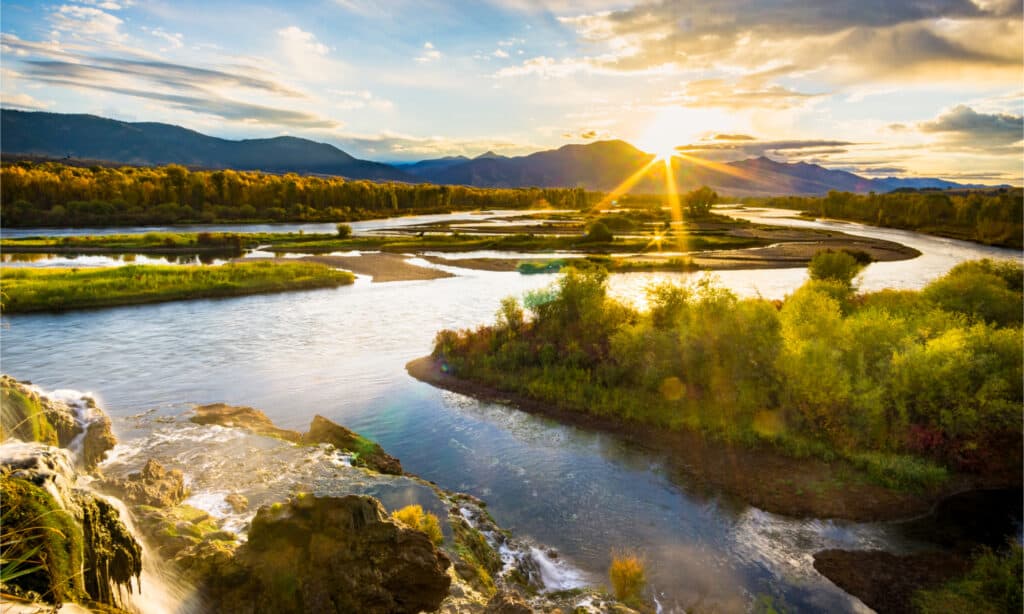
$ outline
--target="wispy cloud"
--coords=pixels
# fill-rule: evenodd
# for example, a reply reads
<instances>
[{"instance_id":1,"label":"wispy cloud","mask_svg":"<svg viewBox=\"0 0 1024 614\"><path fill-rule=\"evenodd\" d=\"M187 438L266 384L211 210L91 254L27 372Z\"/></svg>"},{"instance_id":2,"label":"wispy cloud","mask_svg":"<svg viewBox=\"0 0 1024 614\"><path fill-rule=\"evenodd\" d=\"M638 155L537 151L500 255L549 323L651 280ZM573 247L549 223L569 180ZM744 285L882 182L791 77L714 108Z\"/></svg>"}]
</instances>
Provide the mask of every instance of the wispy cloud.
<instances>
[{"instance_id":1,"label":"wispy cloud","mask_svg":"<svg viewBox=\"0 0 1024 614\"><path fill-rule=\"evenodd\" d=\"M418 63L427 63L435 61L441 58L443 54L429 41L424 43L421 53L413 59Z\"/></svg>"}]
</instances>

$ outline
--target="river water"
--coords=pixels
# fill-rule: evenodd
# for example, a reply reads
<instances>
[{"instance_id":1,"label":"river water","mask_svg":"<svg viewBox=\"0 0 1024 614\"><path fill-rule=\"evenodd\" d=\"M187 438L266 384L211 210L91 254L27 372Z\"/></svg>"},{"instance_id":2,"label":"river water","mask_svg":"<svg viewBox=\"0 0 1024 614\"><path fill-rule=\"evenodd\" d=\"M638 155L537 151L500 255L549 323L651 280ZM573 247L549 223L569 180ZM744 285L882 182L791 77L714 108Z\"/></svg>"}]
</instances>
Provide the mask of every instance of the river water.
<instances>
[{"instance_id":1,"label":"river water","mask_svg":"<svg viewBox=\"0 0 1024 614\"><path fill-rule=\"evenodd\" d=\"M153 456L185 471L192 482L194 504L214 509L225 492L242 489L258 504L281 496L298 483L280 480L292 470L298 482L316 478L318 491L342 492L350 485L332 471L344 458L289 459L290 452L267 443L238 443L230 430L201 431L182 422L191 404L217 402L258 407L281 426L303 430L317 413L376 439L410 471L449 489L472 493L486 500L497 522L523 537L558 551L565 578L604 584L611 550L632 547L647 559L651 583L666 610L745 611L758 601L801 611L863 611L865 607L814 572L812 553L826 547L912 550L924 546L896 525L789 519L749 507L713 492L699 492L657 455L605 435L562 425L509 407L439 390L407 376L403 364L430 351L434 334L441 329L490 323L501 299L549 284L554 277L452 269L460 276L439 280L355 285L336 289L52 314L3 316L2 371L45 388L90 391L113 417L121 441L110 468ZM902 232L838 223L785 220L903 242L924 252L921 258L905 262L871 264L863 275L862 287L919 287L961 260L982 257L1017 257L1020 253ZM722 272L718 279L741 294L780 297L804 281L804 269ZM613 276L612 292L635 300L652 280L691 278L682 274L652 273ZM360 484L395 505L417 496L388 485ZM313 472L288 469L301 461L317 468ZM780 223L770 212L756 214L765 221Z\"/></svg>"}]
</instances>

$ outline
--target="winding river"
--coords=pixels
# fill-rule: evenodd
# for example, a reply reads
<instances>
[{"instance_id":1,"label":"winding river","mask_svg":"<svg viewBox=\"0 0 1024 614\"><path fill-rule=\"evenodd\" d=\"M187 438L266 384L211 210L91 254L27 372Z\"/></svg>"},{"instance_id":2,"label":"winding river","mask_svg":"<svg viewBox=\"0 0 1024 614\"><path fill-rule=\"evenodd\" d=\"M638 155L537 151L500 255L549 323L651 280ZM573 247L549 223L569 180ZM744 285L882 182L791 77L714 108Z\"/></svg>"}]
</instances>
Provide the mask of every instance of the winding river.
<instances>
[{"instance_id":1,"label":"winding river","mask_svg":"<svg viewBox=\"0 0 1024 614\"><path fill-rule=\"evenodd\" d=\"M472 493L486 500L498 523L558 554L552 584L603 583L612 549L635 548L646 557L660 605L667 611L698 606L709 611L746 611L755 600L799 611L866 611L865 607L813 571L811 554L820 549L881 547L898 552L925 547L895 524L863 524L780 517L694 487L667 466L665 459L606 435L561 425L501 404L487 403L433 388L406 375L404 363L429 352L436 330L491 322L501 298L547 285L554 277L447 268L459 276L428 281L369 284L299 293L181 302L80 312L3 317L2 371L45 388L91 391L114 418L120 444L112 467L153 455L189 474L195 504L226 514L214 501L226 491L243 488L257 504L309 480L330 480L335 459L289 457L287 447L238 440L229 432L192 429L181 418L193 403L224 402L261 408L281 426L303 430L317 413L376 439L410 471L450 489ZM962 260L984 257L1021 258L1021 253L910 233L843 223L781 219L779 212L732 212L761 222L812 226L902 242L924 253L916 260L870 265L863 275L862 288L919 287ZM744 295L783 296L805 280L805 269L720 272L720 282ZM612 276L612 293L638 300L645 285L656 279L687 279L685 274L648 273ZM282 473L300 461L316 468L284 483ZM384 502L405 500L409 494L390 492ZM260 483L281 484L267 491L261 500Z\"/></svg>"}]
</instances>

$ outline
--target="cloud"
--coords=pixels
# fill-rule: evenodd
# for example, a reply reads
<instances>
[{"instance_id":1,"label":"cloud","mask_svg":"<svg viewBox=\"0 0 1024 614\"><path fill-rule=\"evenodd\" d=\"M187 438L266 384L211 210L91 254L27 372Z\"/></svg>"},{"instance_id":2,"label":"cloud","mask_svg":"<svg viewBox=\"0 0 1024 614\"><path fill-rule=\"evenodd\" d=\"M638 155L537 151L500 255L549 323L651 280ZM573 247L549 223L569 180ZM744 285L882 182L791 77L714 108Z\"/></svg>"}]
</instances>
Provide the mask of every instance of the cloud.
<instances>
[{"instance_id":1,"label":"cloud","mask_svg":"<svg viewBox=\"0 0 1024 614\"><path fill-rule=\"evenodd\" d=\"M332 139L344 150L385 160L413 160L450 155L463 155L472 156L484 151L492 151L504 155L518 155L535 151L539 148L533 144L498 138L494 139L453 139L441 137L419 137L385 132L377 135L346 135Z\"/></svg>"},{"instance_id":2,"label":"cloud","mask_svg":"<svg viewBox=\"0 0 1024 614\"><path fill-rule=\"evenodd\" d=\"M502 58L502 59L510 57L508 52L503 50L504 49L496 49L493 53L492 55L497 58Z\"/></svg>"},{"instance_id":3,"label":"cloud","mask_svg":"<svg viewBox=\"0 0 1024 614\"><path fill-rule=\"evenodd\" d=\"M378 97L368 90L340 90L332 89L327 92L332 95L334 107L344 110L352 110L366 108L372 108L378 110L391 110L394 106L392 101Z\"/></svg>"},{"instance_id":4,"label":"cloud","mask_svg":"<svg viewBox=\"0 0 1024 614\"><path fill-rule=\"evenodd\" d=\"M778 64L787 67L774 77L799 76L815 70L834 83L863 83L867 80L920 79L969 79L977 83L997 77L1019 83L1023 37L1019 6L1009 2L977 3L966 0L924 0L906 3L884 0L809 2L798 0L664 0L644 1L625 9L599 11L560 17L561 24L574 30L582 41L604 51L581 58L560 58L560 62L580 61L596 71L642 72L656 68L675 72L716 70L747 75Z\"/></svg>"},{"instance_id":5,"label":"cloud","mask_svg":"<svg viewBox=\"0 0 1024 614\"><path fill-rule=\"evenodd\" d=\"M125 38L124 34L119 31L123 20L117 17L97 8L72 5L61 5L51 14L50 19L54 29L60 33L69 33L75 38L95 38L119 41Z\"/></svg>"},{"instance_id":6,"label":"cloud","mask_svg":"<svg viewBox=\"0 0 1024 614\"><path fill-rule=\"evenodd\" d=\"M1024 116L999 113L988 114L980 113L965 105L957 105L939 116L934 120L917 123L917 127L921 132L939 134L947 143L980 148L1011 145L1024 139Z\"/></svg>"},{"instance_id":7,"label":"cloud","mask_svg":"<svg viewBox=\"0 0 1024 614\"><path fill-rule=\"evenodd\" d=\"M414 61L421 63L427 63L435 61L442 57L442 53L434 47L434 46L430 41L424 43L423 50L420 55L414 58Z\"/></svg>"},{"instance_id":8,"label":"cloud","mask_svg":"<svg viewBox=\"0 0 1024 614\"><path fill-rule=\"evenodd\" d=\"M180 49L183 45L183 34L179 33L170 33L165 31L161 28L157 28L149 30L143 28L144 31L148 31L151 35L167 42L172 49Z\"/></svg>"},{"instance_id":9,"label":"cloud","mask_svg":"<svg viewBox=\"0 0 1024 614\"><path fill-rule=\"evenodd\" d=\"M280 83L263 78L247 75L241 72L230 73L222 70L208 69L157 61L109 57L94 58L78 58L74 61L30 60L25 61L25 76L32 78L60 78L85 81L90 80L106 81L121 77L139 77L153 84L179 89L191 90L200 87L242 87L290 97L305 97L301 93Z\"/></svg>"},{"instance_id":10,"label":"cloud","mask_svg":"<svg viewBox=\"0 0 1024 614\"><path fill-rule=\"evenodd\" d=\"M329 48L318 40L314 34L293 25L277 30L278 46L282 59L288 63L290 71L308 81L321 82L335 80L344 69L343 65L329 57Z\"/></svg>"},{"instance_id":11,"label":"cloud","mask_svg":"<svg viewBox=\"0 0 1024 614\"><path fill-rule=\"evenodd\" d=\"M0 92L0 105L4 108L10 108L28 110L43 110L49 107L49 103L40 101L27 94L21 93L16 93Z\"/></svg>"},{"instance_id":12,"label":"cloud","mask_svg":"<svg viewBox=\"0 0 1024 614\"><path fill-rule=\"evenodd\" d=\"M692 81L686 84L683 90L671 94L663 101L691 106L725 108L734 110L752 107L782 109L786 109L802 105L825 94L802 92L775 84L768 83L759 76L749 76L734 80L717 78Z\"/></svg>"},{"instance_id":13,"label":"cloud","mask_svg":"<svg viewBox=\"0 0 1024 614\"><path fill-rule=\"evenodd\" d=\"M846 153L847 147L860 145L851 141L814 139L800 140L774 140L762 141L748 135L723 135L719 134L705 140L676 148L680 151L713 160L731 160L768 155L786 158L841 153Z\"/></svg>"},{"instance_id":14,"label":"cloud","mask_svg":"<svg viewBox=\"0 0 1024 614\"><path fill-rule=\"evenodd\" d=\"M49 84L88 89L163 102L172 108L217 117L228 120L256 124L286 126L303 129L321 129L334 130L344 126L340 122L302 111L278 108L232 100L214 94L200 95L185 95L142 90L88 81L57 78L44 78L38 80Z\"/></svg>"}]
</instances>

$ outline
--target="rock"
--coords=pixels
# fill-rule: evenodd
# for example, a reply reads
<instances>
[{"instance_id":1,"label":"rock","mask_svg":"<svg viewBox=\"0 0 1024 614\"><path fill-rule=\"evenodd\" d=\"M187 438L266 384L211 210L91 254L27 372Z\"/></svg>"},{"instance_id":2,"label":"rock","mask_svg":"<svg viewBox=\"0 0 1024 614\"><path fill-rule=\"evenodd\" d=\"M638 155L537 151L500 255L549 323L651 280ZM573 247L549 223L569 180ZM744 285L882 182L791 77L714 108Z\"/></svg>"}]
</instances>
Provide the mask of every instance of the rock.
<instances>
[{"instance_id":1,"label":"rock","mask_svg":"<svg viewBox=\"0 0 1024 614\"><path fill-rule=\"evenodd\" d=\"M533 610L529 606L522 598L513 593L503 591L494 595L488 603L485 610L485 614L531 614Z\"/></svg>"},{"instance_id":2,"label":"rock","mask_svg":"<svg viewBox=\"0 0 1024 614\"><path fill-rule=\"evenodd\" d=\"M15 438L27 442L37 442L72 450L75 454L77 462L88 471L93 471L104 458L107 452L116 445L116 439L112 433L110 420L91 398L85 397L75 400L66 401L42 396L37 389L26 383L19 382L4 374L0 379L0 440Z\"/></svg>"},{"instance_id":3,"label":"rock","mask_svg":"<svg viewBox=\"0 0 1024 614\"><path fill-rule=\"evenodd\" d=\"M114 448L117 442L116 438L113 434L110 419L104 414L100 414L93 417L86 428L81 444L81 456L83 467L88 471L94 470L98 464L104 460L108 451Z\"/></svg>"},{"instance_id":4,"label":"rock","mask_svg":"<svg viewBox=\"0 0 1024 614\"><path fill-rule=\"evenodd\" d=\"M254 408L241 406L232 406L220 403L194 407L194 415L189 419L194 423L205 425L214 424L222 426L242 428L257 434L280 438L287 441L298 442L302 436L299 432L278 427L262 412Z\"/></svg>"},{"instance_id":5,"label":"rock","mask_svg":"<svg viewBox=\"0 0 1024 614\"><path fill-rule=\"evenodd\" d=\"M286 504L260 507L252 523L247 543L238 548L233 559L237 567L224 572L224 560L213 566L201 586L210 610L228 613L254 612L269 613L300 612L350 612L410 614L437 610L447 595L451 579L446 572L450 565L448 558L433 545L426 533L391 522L379 501L369 496L321 497L306 495L289 500Z\"/></svg>"},{"instance_id":6,"label":"rock","mask_svg":"<svg viewBox=\"0 0 1024 614\"><path fill-rule=\"evenodd\" d=\"M339 450L347 451L356 455L354 462L383 473L397 475L403 475L403 470L398 459L386 453L380 445L365 438L354 432L317 414L311 423L309 430L301 438L301 442L305 444L329 443Z\"/></svg>"},{"instance_id":7,"label":"rock","mask_svg":"<svg viewBox=\"0 0 1024 614\"><path fill-rule=\"evenodd\" d=\"M215 520L206 512L188 505L179 505L172 507L162 508L140 505L133 508L139 525L157 552L165 559L173 559L182 551L210 540L234 542L237 536L229 532L221 531Z\"/></svg>"},{"instance_id":8,"label":"rock","mask_svg":"<svg viewBox=\"0 0 1024 614\"><path fill-rule=\"evenodd\" d=\"M130 504L158 507L169 507L179 504L187 495L183 473L179 470L167 470L157 461L151 459L146 462L141 472L132 473L125 479L110 478L100 483L101 488Z\"/></svg>"},{"instance_id":9,"label":"rock","mask_svg":"<svg viewBox=\"0 0 1024 614\"><path fill-rule=\"evenodd\" d=\"M235 513L244 513L248 508L248 499L243 495L236 493L230 493L225 498L225 502L229 504Z\"/></svg>"},{"instance_id":10,"label":"rock","mask_svg":"<svg viewBox=\"0 0 1024 614\"><path fill-rule=\"evenodd\" d=\"M109 502L87 490L76 488L77 474L69 451L38 443L17 443L0 445L0 490L3 494L3 512L4 533L18 537L5 545L4 557L16 561L24 555L43 561L41 568L13 578L5 585L5 592L36 593L52 603L94 601L115 608L119 607L118 586L131 591L132 583L141 574L141 548L120 518L118 510Z\"/></svg>"}]
</instances>

